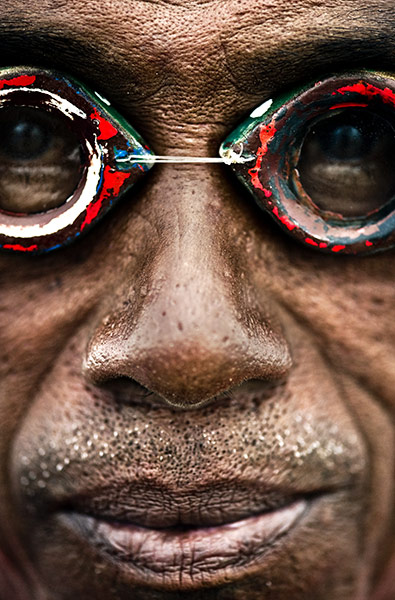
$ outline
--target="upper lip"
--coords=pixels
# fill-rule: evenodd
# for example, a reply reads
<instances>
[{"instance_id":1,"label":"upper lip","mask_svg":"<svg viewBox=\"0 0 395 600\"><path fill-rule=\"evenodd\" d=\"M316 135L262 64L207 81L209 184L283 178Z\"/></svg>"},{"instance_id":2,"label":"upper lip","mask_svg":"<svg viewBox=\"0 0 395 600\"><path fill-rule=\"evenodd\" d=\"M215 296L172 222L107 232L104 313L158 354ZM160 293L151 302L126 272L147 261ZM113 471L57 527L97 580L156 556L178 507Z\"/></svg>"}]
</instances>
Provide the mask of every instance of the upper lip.
<instances>
[{"instance_id":1,"label":"upper lip","mask_svg":"<svg viewBox=\"0 0 395 600\"><path fill-rule=\"evenodd\" d=\"M64 508L108 520L138 525L142 527L156 529L181 527L192 528L217 526L238 521L289 505L299 498L304 498L322 494L331 490L320 490L316 492L295 492L265 487L255 482L217 482L187 490L173 490L166 486L151 482L139 483L127 481L122 485L101 487L88 495L74 497Z\"/></svg>"}]
</instances>

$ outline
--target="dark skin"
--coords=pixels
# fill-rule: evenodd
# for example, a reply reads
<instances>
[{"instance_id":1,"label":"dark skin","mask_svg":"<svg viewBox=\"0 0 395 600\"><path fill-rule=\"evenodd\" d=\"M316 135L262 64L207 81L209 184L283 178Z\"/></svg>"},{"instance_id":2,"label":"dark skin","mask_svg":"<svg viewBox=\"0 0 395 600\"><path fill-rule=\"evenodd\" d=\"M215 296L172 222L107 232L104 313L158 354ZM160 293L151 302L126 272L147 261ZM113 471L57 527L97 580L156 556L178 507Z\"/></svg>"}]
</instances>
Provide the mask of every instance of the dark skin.
<instances>
[{"instance_id":1,"label":"dark skin","mask_svg":"<svg viewBox=\"0 0 395 600\"><path fill-rule=\"evenodd\" d=\"M393 364L395 317L393 274L394 250L367 258L320 255L295 243L258 209L227 168L217 165L158 165L99 225L74 245L44 257L0 255L0 376L0 523L0 600L134 599L281 600L389 600L395 593L392 563L395 555L394 460L395 371ZM351 68L389 70L395 56L394 9L385 2L327 2L243 1L178 1L7 2L0 6L4 65L27 63L22 41L29 39L29 61L34 65L62 69L104 93L158 154L215 156L222 140L256 105L297 83ZM148 572L143 582L82 543L58 523L49 504L105 486L108 505L115 507L128 501L128 480L146 496L155 483L196 509L199 487L223 480L236 481L248 475L265 485L297 483L306 495L319 495L315 511L295 529L289 541L232 578L219 568L210 579L204 569ZM154 516L163 506L154 498L150 510Z\"/></svg>"}]
</instances>

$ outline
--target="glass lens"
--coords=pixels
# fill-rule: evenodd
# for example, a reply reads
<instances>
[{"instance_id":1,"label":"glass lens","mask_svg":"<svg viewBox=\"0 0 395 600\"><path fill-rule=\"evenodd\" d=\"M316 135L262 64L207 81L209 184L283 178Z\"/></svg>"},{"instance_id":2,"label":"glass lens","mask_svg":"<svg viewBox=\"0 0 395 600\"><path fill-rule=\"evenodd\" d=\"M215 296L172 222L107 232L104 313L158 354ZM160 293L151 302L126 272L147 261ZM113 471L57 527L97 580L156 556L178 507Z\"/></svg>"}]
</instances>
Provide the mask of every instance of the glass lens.
<instances>
[{"instance_id":1,"label":"glass lens","mask_svg":"<svg viewBox=\"0 0 395 600\"><path fill-rule=\"evenodd\" d=\"M365 216L371 212L380 208L395 196L395 131L393 125L385 117L363 108L342 109L329 116L320 120L313 125L304 140L297 167L301 184L314 203L321 209L339 214L346 217Z\"/></svg>"},{"instance_id":2,"label":"glass lens","mask_svg":"<svg viewBox=\"0 0 395 600\"><path fill-rule=\"evenodd\" d=\"M72 131L67 120L56 114L32 107L20 106L0 109L0 209L13 213L22 213L26 214L43 212L61 206L73 193L80 181L83 163L83 155L81 145L76 133Z\"/></svg>"}]
</instances>

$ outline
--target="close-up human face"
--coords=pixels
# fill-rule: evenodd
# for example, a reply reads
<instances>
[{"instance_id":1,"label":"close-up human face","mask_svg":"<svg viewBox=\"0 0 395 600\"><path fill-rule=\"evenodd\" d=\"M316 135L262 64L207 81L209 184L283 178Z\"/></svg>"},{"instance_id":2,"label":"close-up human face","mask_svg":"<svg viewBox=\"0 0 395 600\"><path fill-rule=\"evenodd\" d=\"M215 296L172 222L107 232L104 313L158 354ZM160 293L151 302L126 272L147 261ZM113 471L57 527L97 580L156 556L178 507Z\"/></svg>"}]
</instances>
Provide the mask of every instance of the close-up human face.
<instances>
[{"instance_id":1,"label":"close-up human face","mask_svg":"<svg viewBox=\"0 0 395 600\"><path fill-rule=\"evenodd\" d=\"M394 495L395 351L393 168L395 141L395 7L389 1L253 0L2 0L0 11L0 226L0 600L389 600L395 597L395 499ZM133 142L133 156L148 156L147 160L118 166ZM153 154L176 158L154 164ZM62 203L72 192L77 199Z\"/></svg>"}]
</instances>

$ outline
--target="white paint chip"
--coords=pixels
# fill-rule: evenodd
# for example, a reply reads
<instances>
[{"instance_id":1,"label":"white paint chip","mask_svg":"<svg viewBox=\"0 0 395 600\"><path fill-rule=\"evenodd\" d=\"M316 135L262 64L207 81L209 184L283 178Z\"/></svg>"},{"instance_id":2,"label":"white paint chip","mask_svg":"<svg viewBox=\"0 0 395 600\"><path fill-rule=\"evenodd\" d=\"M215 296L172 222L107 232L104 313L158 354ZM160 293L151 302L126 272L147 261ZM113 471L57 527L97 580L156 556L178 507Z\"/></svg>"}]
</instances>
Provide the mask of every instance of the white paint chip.
<instances>
[{"instance_id":1,"label":"white paint chip","mask_svg":"<svg viewBox=\"0 0 395 600\"><path fill-rule=\"evenodd\" d=\"M110 101L109 101L99 93L100 92L95 91L96 96L104 103L109 106L111 106L111 105Z\"/></svg>"},{"instance_id":2,"label":"white paint chip","mask_svg":"<svg viewBox=\"0 0 395 600\"><path fill-rule=\"evenodd\" d=\"M273 103L273 99L270 99L265 102L256 108L250 115L251 118L258 118L263 116L270 108Z\"/></svg>"}]
</instances>

